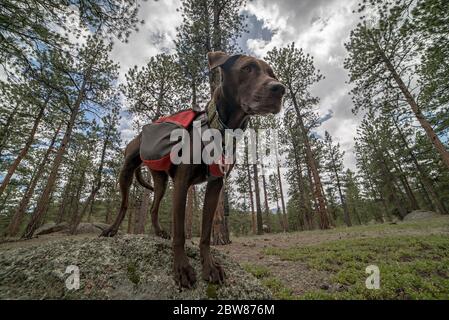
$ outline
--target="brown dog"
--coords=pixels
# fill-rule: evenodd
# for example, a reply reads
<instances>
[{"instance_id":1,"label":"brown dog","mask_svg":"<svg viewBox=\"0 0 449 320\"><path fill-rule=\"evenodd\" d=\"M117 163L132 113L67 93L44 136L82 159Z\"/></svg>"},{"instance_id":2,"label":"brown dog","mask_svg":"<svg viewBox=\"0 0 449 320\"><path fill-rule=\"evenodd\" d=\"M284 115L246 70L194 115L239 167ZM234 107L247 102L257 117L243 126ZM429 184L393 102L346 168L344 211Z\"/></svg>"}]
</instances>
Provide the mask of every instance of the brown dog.
<instances>
[{"instance_id":1,"label":"brown dog","mask_svg":"<svg viewBox=\"0 0 449 320\"><path fill-rule=\"evenodd\" d=\"M191 287L196 281L196 276L194 270L190 265L184 249L185 239L184 221L187 192L190 186L208 181L204 202L200 246L200 251L202 266L202 278L213 283L223 283L225 275L222 267L216 263L210 253L210 241L212 224L220 192L223 185L223 178L208 179L208 169L206 164L181 164L176 166L172 165L168 172L150 170L154 182L154 199L151 209L152 224L157 235L168 239L167 233L160 226L158 220L158 211L160 202L165 192L169 175L173 180L174 185L173 200L173 242L175 282L184 287ZM208 56L210 70L220 67L221 73L221 83L214 93L212 99L216 106L220 122L226 127L232 129L244 128L251 115L275 114L280 112L285 88L276 78L270 66L263 61L249 56L242 55L230 56L222 52L210 52ZM103 232L101 236L114 236L117 232L127 210L129 191L135 173L138 182L147 188L153 189L141 176L140 167L142 163L140 152L141 134L127 145L125 152L125 161L121 171L119 181L122 197L121 207L118 215L112 226Z\"/></svg>"}]
</instances>

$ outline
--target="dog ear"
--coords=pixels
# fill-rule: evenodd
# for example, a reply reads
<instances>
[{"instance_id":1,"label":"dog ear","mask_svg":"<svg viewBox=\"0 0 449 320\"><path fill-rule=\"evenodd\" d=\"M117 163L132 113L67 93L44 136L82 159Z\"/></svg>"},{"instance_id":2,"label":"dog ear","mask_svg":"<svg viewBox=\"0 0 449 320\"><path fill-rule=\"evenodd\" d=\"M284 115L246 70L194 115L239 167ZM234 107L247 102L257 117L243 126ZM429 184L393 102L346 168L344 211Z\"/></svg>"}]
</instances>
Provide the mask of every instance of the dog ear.
<instances>
[{"instance_id":1,"label":"dog ear","mask_svg":"<svg viewBox=\"0 0 449 320\"><path fill-rule=\"evenodd\" d=\"M207 55L209 67L210 70L214 70L216 68L225 64L230 57L230 56L225 53L221 51L217 51L213 52L209 52Z\"/></svg>"}]
</instances>

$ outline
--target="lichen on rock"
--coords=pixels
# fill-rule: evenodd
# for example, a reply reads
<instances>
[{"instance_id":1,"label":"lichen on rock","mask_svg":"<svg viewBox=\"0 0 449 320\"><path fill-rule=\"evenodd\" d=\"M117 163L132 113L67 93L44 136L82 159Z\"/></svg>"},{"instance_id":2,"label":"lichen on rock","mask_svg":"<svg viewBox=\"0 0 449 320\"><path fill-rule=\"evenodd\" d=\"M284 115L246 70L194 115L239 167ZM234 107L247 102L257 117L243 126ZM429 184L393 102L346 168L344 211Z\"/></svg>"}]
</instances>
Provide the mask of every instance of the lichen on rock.
<instances>
[{"instance_id":1,"label":"lichen on rock","mask_svg":"<svg viewBox=\"0 0 449 320\"><path fill-rule=\"evenodd\" d=\"M212 299L271 299L270 293L251 275L242 269L239 265L223 254L213 249L214 256L224 266L227 276L225 284L211 289L211 285L201 279L201 269L199 251L196 247L186 245L186 251L199 279L194 289L181 289L175 284L172 271L172 254L171 245L169 241L150 236L125 235L114 238L100 238L84 239L68 238L26 247L5 250L0 253L0 299ZM79 289L67 289L66 280L72 274L64 272L70 264L79 268Z\"/></svg>"}]
</instances>

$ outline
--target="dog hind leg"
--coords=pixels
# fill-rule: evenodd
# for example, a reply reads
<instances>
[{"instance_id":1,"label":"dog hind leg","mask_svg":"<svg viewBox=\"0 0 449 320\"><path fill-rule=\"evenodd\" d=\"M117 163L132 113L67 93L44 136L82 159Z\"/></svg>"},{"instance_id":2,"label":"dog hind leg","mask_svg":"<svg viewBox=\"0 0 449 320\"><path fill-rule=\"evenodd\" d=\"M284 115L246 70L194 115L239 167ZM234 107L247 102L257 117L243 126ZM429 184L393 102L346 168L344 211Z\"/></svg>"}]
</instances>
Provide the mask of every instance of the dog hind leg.
<instances>
[{"instance_id":1,"label":"dog hind leg","mask_svg":"<svg viewBox=\"0 0 449 320\"><path fill-rule=\"evenodd\" d=\"M115 221L109 228L104 230L100 236L107 237L112 237L116 235L123 220L125 216L128 207L129 195L129 191L133 181L133 177L136 169L138 169L141 164L141 161L139 153L139 149L136 151L132 152L125 157L125 161L122 168L120 172L119 180L119 184L122 198L121 205L120 209Z\"/></svg>"}]
</instances>

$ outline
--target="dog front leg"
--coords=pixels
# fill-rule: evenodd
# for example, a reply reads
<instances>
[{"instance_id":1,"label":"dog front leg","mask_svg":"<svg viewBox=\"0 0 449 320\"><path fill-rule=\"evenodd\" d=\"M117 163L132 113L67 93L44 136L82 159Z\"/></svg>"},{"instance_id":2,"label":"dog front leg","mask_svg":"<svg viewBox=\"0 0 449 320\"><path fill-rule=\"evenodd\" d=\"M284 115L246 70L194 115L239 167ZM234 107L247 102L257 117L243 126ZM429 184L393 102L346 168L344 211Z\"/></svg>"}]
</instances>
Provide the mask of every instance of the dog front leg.
<instances>
[{"instance_id":1,"label":"dog front leg","mask_svg":"<svg viewBox=\"0 0 449 320\"><path fill-rule=\"evenodd\" d=\"M210 240L213 221L219 198L220 193L223 186L223 179L219 179L213 180L208 182L206 189L203 211L202 226L200 245L200 251L202 267L202 275L203 279L212 283L224 283L225 275L223 268L217 263L214 260L210 253Z\"/></svg>"},{"instance_id":2,"label":"dog front leg","mask_svg":"<svg viewBox=\"0 0 449 320\"><path fill-rule=\"evenodd\" d=\"M185 218L185 210L188 187L187 179L183 177L176 177L174 182L173 199L173 222L174 224L173 235L174 270L175 282L182 287L190 288L195 284L196 280L195 272L189 262L184 248L185 242L185 232L184 228Z\"/></svg>"}]
</instances>

